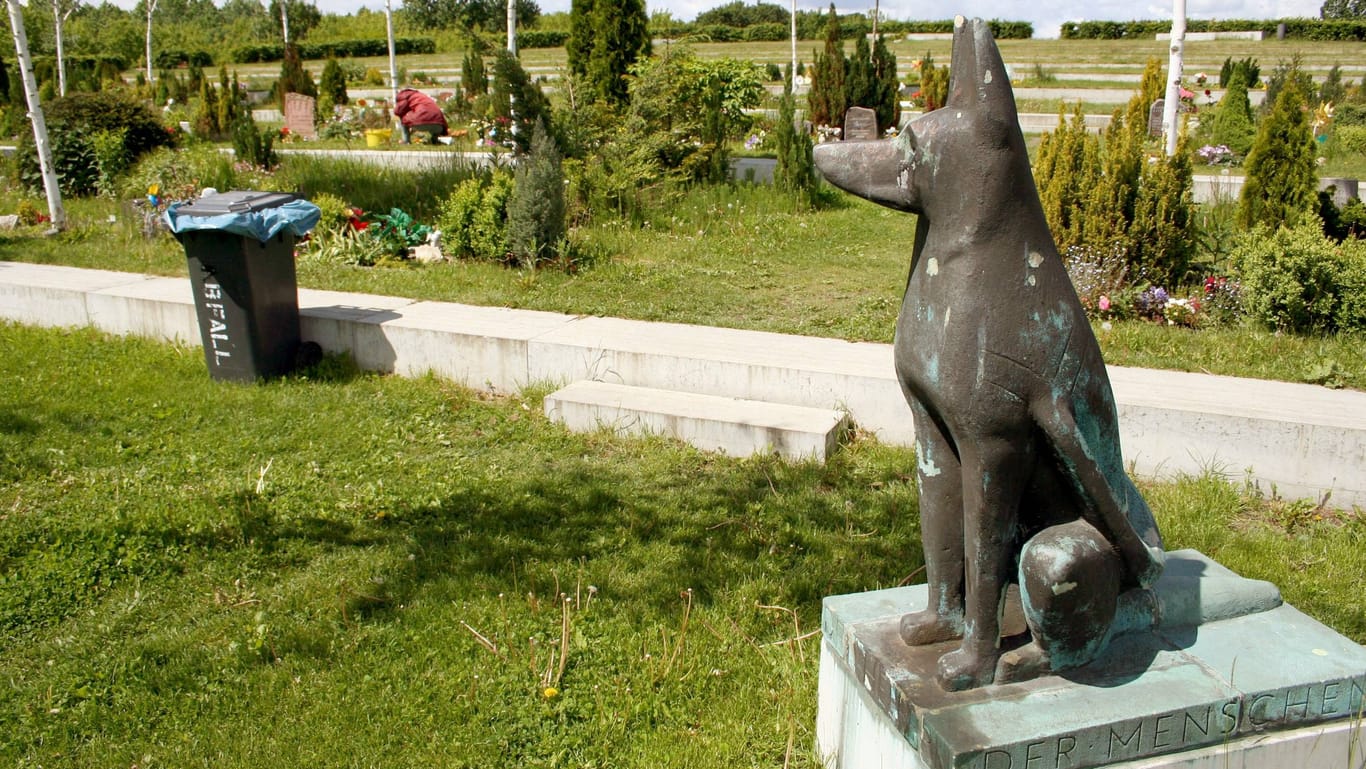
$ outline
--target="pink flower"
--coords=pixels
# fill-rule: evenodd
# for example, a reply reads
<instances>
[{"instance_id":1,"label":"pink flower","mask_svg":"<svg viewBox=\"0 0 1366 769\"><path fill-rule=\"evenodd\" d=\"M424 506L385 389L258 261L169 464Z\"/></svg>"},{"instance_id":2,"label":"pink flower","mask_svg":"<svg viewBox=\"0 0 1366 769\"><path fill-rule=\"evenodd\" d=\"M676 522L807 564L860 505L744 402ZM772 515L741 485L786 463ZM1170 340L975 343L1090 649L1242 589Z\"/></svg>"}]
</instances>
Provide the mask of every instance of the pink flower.
<instances>
[{"instance_id":1,"label":"pink flower","mask_svg":"<svg viewBox=\"0 0 1366 769\"><path fill-rule=\"evenodd\" d=\"M1111 301L1109 297L1105 295L1099 296L1098 306L1101 311L1108 311L1111 307Z\"/></svg>"}]
</instances>

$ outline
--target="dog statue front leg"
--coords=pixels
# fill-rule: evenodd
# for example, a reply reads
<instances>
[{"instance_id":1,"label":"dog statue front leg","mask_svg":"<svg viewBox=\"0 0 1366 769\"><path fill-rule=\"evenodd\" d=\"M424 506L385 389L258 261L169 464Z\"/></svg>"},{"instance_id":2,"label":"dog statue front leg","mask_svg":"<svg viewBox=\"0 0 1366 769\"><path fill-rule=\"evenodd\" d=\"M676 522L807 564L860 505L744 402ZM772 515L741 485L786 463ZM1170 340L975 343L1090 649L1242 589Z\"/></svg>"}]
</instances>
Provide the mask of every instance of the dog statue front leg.
<instances>
[{"instance_id":1,"label":"dog statue front leg","mask_svg":"<svg viewBox=\"0 0 1366 769\"><path fill-rule=\"evenodd\" d=\"M1000 653L1001 619L1006 591L1013 565L1012 550L1015 544L1019 503L1033 464L1032 452L1022 449L1028 442L989 438L963 453L963 504L965 571L965 610L963 639L958 649L947 653L939 659L938 674L940 685L949 692L970 689L993 683Z\"/></svg>"},{"instance_id":2,"label":"dog statue front leg","mask_svg":"<svg viewBox=\"0 0 1366 769\"><path fill-rule=\"evenodd\" d=\"M914 646L943 642L960 637L963 631L964 603L964 542L961 468L951 442L923 405L908 395L915 426L917 466L921 521L921 533L928 588L928 604L926 609L904 615L900 622L900 636L906 644Z\"/></svg>"}]
</instances>

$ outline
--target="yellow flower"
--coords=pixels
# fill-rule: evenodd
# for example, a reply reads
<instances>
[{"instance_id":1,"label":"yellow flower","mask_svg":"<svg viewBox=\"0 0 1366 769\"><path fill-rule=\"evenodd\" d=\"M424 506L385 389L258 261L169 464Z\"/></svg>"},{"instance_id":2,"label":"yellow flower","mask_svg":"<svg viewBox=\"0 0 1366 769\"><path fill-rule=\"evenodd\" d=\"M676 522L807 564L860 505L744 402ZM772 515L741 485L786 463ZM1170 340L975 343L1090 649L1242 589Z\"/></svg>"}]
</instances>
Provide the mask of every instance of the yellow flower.
<instances>
[{"instance_id":1,"label":"yellow flower","mask_svg":"<svg viewBox=\"0 0 1366 769\"><path fill-rule=\"evenodd\" d=\"M559 691L556 687L547 687L543 689L542 694L545 699L552 699L559 695Z\"/></svg>"}]
</instances>

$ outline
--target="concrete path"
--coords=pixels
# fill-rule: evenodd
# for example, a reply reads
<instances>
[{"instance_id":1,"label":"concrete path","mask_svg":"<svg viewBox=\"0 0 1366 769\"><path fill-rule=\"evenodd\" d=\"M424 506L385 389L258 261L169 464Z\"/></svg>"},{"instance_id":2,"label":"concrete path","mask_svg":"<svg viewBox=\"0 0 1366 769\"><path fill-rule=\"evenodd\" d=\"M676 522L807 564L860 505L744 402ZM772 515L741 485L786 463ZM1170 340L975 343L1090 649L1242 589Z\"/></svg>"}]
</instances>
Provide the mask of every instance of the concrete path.
<instances>
[{"instance_id":1,"label":"concrete path","mask_svg":"<svg viewBox=\"0 0 1366 769\"><path fill-rule=\"evenodd\" d=\"M891 345L760 332L486 307L304 289L299 291L303 336L332 352L349 351L361 368L409 376L432 372L475 388L509 393L532 383L564 384L586 380L843 411L859 426L894 444L914 443L910 415L894 376ZM1264 493L1318 499L1329 493L1335 506L1366 505L1366 392L1329 390L1318 386L1111 366L1110 375L1119 410L1126 459L1140 476L1161 476L1212 471L1256 484ZM188 280L64 267L0 262L0 318L41 326L93 326L111 333L139 335L194 344L200 339Z\"/></svg>"}]
</instances>

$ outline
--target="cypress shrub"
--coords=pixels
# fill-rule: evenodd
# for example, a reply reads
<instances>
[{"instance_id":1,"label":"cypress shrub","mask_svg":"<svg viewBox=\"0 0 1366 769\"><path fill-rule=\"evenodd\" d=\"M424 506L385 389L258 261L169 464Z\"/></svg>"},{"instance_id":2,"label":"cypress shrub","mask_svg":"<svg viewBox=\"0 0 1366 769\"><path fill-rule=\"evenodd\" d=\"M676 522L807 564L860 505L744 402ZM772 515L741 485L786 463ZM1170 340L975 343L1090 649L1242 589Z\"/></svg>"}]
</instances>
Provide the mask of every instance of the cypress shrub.
<instances>
[{"instance_id":1,"label":"cypress shrub","mask_svg":"<svg viewBox=\"0 0 1366 769\"><path fill-rule=\"evenodd\" d=\"M818 182L812 156L813 146L810 136L796 127L795 98L792 92L793 70L789 63L784 84L784 92L779 104L779 115L775 131L775 143L778 163L775 172L775 187L792 195L798 208L813 204Z\"/></svg>"},{"instance_id":2,"label":"cypress shrub","mask_svg":"<svg viewBox=\"0 0 1366 769\"><path fill-rule=\"evenodd\" d=\"M275 85L275 95L280 107L284 109L284 101L286 93L297 93L316 97L318 93L311 75L304 69L298 46L291 44L286 47L281 69L281 74Z\"/></svg>"},{"instance_id":3,"label":"cypress shrub","mask_svg":"<svg viewBox=\"0 0 1366 769\"><path fill-rule=\"evenodd\" d=\"M525 152L529 147L535 126L539 122L549 123L551 119L551 109L548 101L538 85L532 83L516 56L503 48L496 53L493 68L493 84L492 103L495 117L506 122L512 130L518 152Z\"/></svg>"},{"instance_id":4,"label":"cypress shrub","mask_svg":"<svg viewBox=\"0 0 1366 769\"><path fill-rule=\"evenodd\" d=\"M1270 113L1263 120L1245 163L1245 178L1239 201L1238 223L1247 229L1262 223L1273 228L1282 225L1293 226L1314 207L1317 182L1315 168L1315 148L1307 113L1305 97L1295 79L1289 79L1279 93Z\"/></svg>"},{"instance_id":5,"label":"cypress shrub","mask_svg":"<svg viewBox=\"0 0 1366 769\"><path fill-rule=\"evenodd\" d=\"M488 93L489 83L487 71L484 64L482 43L472 40L468 46L462 59L461 72L461 87L464 98L468 103Z\"/></svg>"},{"instance_id":6,"label":"cypress shrub","mask_svg":"<svg viewBox=\"0 0 1366 769\"><path fill-rule=\"evenodd\" d=\"M896 56L887 48L884 35L878 35L873 47L872 54L874 85L873 105L877 115L879 131L885 131L889 128L899 126L901 117L900 100L900 84L897 74L897 65Z\"/></svg>"},{"instance_id":7,"label":"cypress shrub","mask_svg":"<svg viewBox=\"0 0 1366 769\"><path fill-rule=\"evenodd\" d=\"M816 55L813 77L808 95L808 116L814 125L838 126L842 124L844 114L847 108L847 95L845 61L840 34L839 18L832 3L827 17L823 52Z\"/></svg>"},{"instance_id":8,"label":"cypress shrub","mask_svg":"<svg viewBox=\"0 0 1366 769\"><path fill-rule=\"evenodd\" d=\"M515 176L512 194L507 205L507 240L511 257L520 267L533 267L554 259L559 252L566 230L564 178L561 155L542 121L537 121L533 130L529 154L520 160Z\"/></svg>"},{"instance_id":9,"label":"cypress shrub","mask_svg":"<svg viewBox=\"0 0 1366 769\"><path fill-rule=\"evenodd\" d=\"M345 105L350 103L347 91L345 74L339 62L333 57L328 57L321 72L319 83L319 99L326 99L330 102L329 106ZM320 108L319 112L324 112Z\"/></svg>"},{"instance_id":10,"label":"cypress shrub","mask_svg":"<svg viewBox=\"0 0 1366 769\"><path fill-rule=\"evenodd\" d=\"M1250 149L1256 132L1256 127L1245 80L1246 70L1238 67L1232 73L1224 95L1214 110L1207 129L1202 132L1203 137L1211 144L1227 146L1231 151L1240 156L1246 155Z\"/></svg>"}]
</instances>

